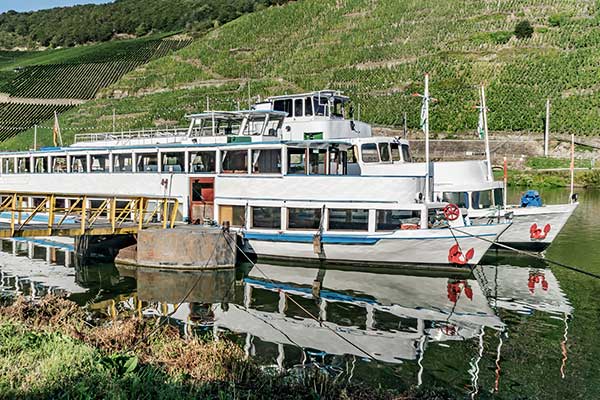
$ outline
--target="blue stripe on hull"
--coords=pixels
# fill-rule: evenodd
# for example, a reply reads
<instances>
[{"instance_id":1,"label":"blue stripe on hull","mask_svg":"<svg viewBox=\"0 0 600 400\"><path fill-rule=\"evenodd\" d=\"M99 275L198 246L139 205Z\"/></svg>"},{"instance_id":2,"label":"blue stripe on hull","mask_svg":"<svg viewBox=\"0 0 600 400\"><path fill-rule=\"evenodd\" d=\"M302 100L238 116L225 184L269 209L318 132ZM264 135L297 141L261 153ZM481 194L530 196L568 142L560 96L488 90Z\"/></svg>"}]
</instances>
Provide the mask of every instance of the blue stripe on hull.
<instances>
[{"instance_id":1,"label":"blue stripe on hull","mask_svg":"<svg viewBox=\"0 0 600 400\"><path fill-rule=\"evenodd\" d=\"M324 244L344 244L351 245L355 244L370 245L374 245L383 239L390 240L425 240L463 238L472 238L468 235L464 235L429 237L407 237L403 238L397 237L391 237L353 236L344 236L323 234L321 241ZM268 233L246 232L244 234L245 239L253 240L275 242L313 243L313 234ZM473 236L480 237L493 237L497 234L481 234Z\"/></svg>"}]
</instances>

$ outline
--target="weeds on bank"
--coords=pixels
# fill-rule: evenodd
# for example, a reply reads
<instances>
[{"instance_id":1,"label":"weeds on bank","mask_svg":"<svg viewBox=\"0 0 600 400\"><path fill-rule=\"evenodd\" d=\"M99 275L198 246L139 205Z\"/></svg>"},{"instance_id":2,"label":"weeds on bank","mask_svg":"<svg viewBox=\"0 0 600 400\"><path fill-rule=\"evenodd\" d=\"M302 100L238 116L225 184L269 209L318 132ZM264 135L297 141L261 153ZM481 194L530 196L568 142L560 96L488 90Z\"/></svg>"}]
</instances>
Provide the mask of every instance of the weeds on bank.
<instances>
[{"instance_id":1,"label":"weeds on bank","mask_svg":"<svg viewBox=\"0 0 600 400\"><path fill-rule=\"evenodd\" d=\"M246 357L241 348L229 340L212 341L195 338L181 338L176 328L166 325L158 329L157 333L131 351L139 338L148 336L155 328L155 321L133 318L129 319L97 322L86 320L86 313L74 303L56 296L48 296L34 303L21 297L9 304L5 301L0 307L0 398L111 398L115 399L146 398L178 399L185 398L253 399L266 398L295 399L391 399L399 394L391 392L340 382L316 369L308 369L282 374L268 372ZM400 398L426 398L420 391Z\"/></svg>"}]
</instances>

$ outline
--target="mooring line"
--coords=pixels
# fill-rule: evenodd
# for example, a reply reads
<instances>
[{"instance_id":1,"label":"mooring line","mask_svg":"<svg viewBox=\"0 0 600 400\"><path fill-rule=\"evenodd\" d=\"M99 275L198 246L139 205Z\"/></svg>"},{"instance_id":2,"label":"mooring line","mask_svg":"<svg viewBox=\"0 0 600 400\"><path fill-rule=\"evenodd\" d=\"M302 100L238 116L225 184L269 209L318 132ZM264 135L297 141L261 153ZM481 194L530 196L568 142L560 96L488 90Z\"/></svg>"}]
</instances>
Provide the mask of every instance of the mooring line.
<instances>
[{"instance_id":1,"label":"mooring line","mask_svg":"<svg viewBox=\"0 0 600 400\"><path fill-rule=\"evenodd\" d=\"M375 361L375 359L370 353L348 339L344 337L338 332L330 327L322 321L317 318L288 294L280 289L279 292L284 294L284 296L293 303L306 313L309 317L317 322L322 326L329 330L341 339L359 351L367 356L371 360ZM234 243L235 246L244 257L271 283L274 284L275 282L263 271L259 268L255 262L251 260L245 252L239 247L237 243ZM231 245L226 237L225 237L227 242Z\"/></svg>"},{"instance_id":2,"label":"mooring line","mask_svg":"<svg viewBox=\"0 0 600 400\"><path fill-rule=\"evenodd\" d=\"M600 275L592 273L570 265L557 261L543 257L538 254L524 250L520 250L510 246L494 241L490 240L486 238L477 236L467 232L462 231L456 228L452 228L456 230L456 231L464 234L487 242L498 246L499 247L524 255L556 265L572 271L577 272L600 280Z\"/></svg>"}]
</instances>

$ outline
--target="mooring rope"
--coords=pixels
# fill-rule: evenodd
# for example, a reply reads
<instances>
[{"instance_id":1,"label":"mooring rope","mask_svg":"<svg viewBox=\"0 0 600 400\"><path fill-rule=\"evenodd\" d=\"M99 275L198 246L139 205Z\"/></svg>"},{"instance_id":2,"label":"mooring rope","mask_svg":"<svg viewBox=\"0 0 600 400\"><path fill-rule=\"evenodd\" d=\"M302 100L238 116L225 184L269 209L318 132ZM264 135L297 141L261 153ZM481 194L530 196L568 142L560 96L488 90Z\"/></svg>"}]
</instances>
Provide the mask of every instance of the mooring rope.
<instances>
[{"instance_id":1,"label":"mooring rope","mask_svg":"<svg viewBox=\"0 0 600 400\"><path fill-rule=\"evenodd\" d=\"M458 232L493 244L497 246L514 252L520 254L524 255L553 264L560 267L592 277L600 280L600 275L589 272L577 267L566 264L555 260L540 256L541 255L531 252L517 249L513 247L472 234L461 230L456 228L452 228Z\"/></svg>"}]
</instances>

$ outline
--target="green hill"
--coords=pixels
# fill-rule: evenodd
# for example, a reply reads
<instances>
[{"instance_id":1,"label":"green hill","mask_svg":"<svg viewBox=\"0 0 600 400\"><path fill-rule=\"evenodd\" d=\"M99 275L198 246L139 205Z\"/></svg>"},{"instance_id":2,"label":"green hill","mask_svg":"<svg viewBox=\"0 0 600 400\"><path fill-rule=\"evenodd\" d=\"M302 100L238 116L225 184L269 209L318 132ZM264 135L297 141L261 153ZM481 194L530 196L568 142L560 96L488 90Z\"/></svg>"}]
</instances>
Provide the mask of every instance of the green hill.
<instances>
[{"instance_id":1,"label":"green hill","mask_svg":"<svg viewBox=\"0 0 600 400\"><path fill-rule=\"evenodd\" d=\"M102 93L100 98L70 111L61 117L67 138L80 131L112 129L112 109L117 113L117 130L182 124L185 113L204 109L208 96L212 109L234 109L238 104L247 105L249 92L253 98L279 93L328 88L342 89L361 105L361 118L375 124L400 126L403 112L408 113L410 127L418 128L420 103L411 93L422 91L423 72L431 73L431 94L439 101L432 107L431 126L434 132L474 132L478 116L473 107L477 101L477 85L482 82L487 85L490 130L506 132L542 131L545 99L552 98L551 128L555 132L573 132L580 135L600 135L600 95L599 91L600 29L599 3L593 1L543 0L505 1L501 2L414 0L304 0L246 15L210 32L184 49L129 73ZM524 20L530 21L534 28L532 37L519 39L513 35L516 24ZM23 147L32 139L27 132L4 146Z\"/></svg>"},{"instance_id":2,"label":"green hill","mask_svg":"<svg viewBox=\"0 0 600 400\"><path fill-rule=\"evenodd\" d=\"M60 46L67 47L86 43L107 41L119 35L143 36L149 33L179 31L185 28L202 31L212 27L216 24L222 24L238 17L243 14L274 4L281 3L281 0L116 0L110 3L97 5L92 4L69 7L60 7L32 12L19 13L12 11L0 14L0 48L9 49L16 47Z\"/></svg>"}]
</instances>

